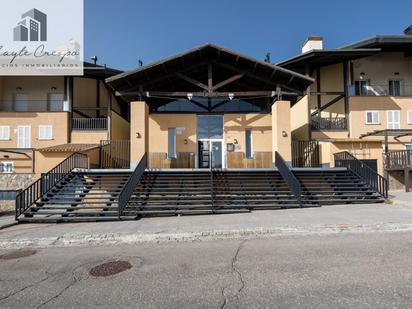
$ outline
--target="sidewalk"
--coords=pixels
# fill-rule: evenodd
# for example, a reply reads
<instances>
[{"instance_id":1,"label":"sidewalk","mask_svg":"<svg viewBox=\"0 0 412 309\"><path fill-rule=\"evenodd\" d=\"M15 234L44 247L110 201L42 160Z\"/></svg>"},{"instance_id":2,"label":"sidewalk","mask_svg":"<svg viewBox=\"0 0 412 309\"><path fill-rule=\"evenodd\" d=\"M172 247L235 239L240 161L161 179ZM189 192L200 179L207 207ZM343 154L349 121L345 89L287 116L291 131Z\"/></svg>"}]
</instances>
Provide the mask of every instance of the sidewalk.
<instances>
[{"instance_id":1,"label":"sidewalk","mask_svg":"<svg viewBox=\"0 0 412 309\"><path fill-rule=\"evenodd\" d=\"M412 231L412 206L391 204L371 204L369 205L344 205L302 209L262 211L256 211L249 213L222 215L170 217L156 218L146 218L135 221L125 221L90 223L48 224L21 224L0 230L0 248L9 249L28 247L56 247L134 244L145 242L194 241L235 238L272 237L281 236L344 233Z\"/></svg>"}]
</instances>

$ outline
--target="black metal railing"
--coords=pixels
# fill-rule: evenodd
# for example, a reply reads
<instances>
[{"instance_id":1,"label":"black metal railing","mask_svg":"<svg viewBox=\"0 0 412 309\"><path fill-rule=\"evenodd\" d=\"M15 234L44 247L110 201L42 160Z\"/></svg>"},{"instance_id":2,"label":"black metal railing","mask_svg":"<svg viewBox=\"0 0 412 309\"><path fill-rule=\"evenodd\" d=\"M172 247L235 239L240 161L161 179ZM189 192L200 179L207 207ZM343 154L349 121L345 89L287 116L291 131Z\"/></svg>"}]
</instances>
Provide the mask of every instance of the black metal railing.
<instances>
[{"instance_id":1,"label":"black metal railing","mask_svg":"<svg viewBox=\"0 0 412 309\"><path fill-rule=\"evenodd\" d=\"M100 150L100 168L130 168L130 140L102 140Z\"/></svg>"},{"instance_id":2,"label":"black metal railing","mask_svg":"<svg viewBox=\"0 0 412 309\"><path fill-rule=\"evenodd\" d=\"M344 117L332 117L328 118L324 117L314 116L311 120L311 126L313 130L347 130L347 119Z\"/></svg>"},{"instance_id":3,"label":"black metal railing","mask_svg":"<svg viewBox=\"0 0 412 309\"><path fill-rule=\"evenodd\" d=\"M301 207L302 205L302 188L300 183L286 163L281 155L276 151L275 154L275 165L277 168L282 177L287 184L290 190L298 202Z\"/></svg>"},{"instance_id":4,"label":"black metal railing","mask_svg":"<svg viewBox=\"0 0 412 309\"><path fill-rule=\"evenodd\" d=\"M389 151L385 156L385 168L387 169L400 168L410 167L412 164L412 150L398 150L396 151Z\"/></svg>"},{"instance_id":5,"label":"black metal railing","mask_svg":"<svg viewBox=\"0 0 412 309\"><path fill-rule=\"evenodd\" d=\"M382 176L372 169L366 164L361 161L348 152L344 150L343 152L335 153L334 155L335 167L345 167L350 170L364 180L366 184L370 186L372 189L380 194L384 197L388 197L388 182L386 178Z\"/></svg>"},{"instance_id":6,"label":"black metal railing","mask_svg":"<svg viewBox=\"0 0 412 309\"><path fill-rule=\"evenodd\" d=\"M304 140L300 141L292 141L292 167L320 167L320 146L318 141L314 140Z\"/></svg>"},{"instance_id":7,"label":"black metal railing","mask_svg":"<svg viewBox=\"0 0 412 309\"><path fill-rule=\"evenodd\" d=\"M71 172L76 168L88 168L88 159L87 155L82 154L78 153L74 153L48 172L44 174L42 174L40 178L18 194L16 197L16 219L22 214L31 206L43 196L51 189Z\"/></svg>"},{"instance_id":8,"label":"black metal railing","mask_svg":"<svg viewBox=\"0 0 412 309\"><path fill-rule=\"evenodd\" d=\"M119 218L123 215L124 211L125 208L129 200L141 178L146 169L147 165L147 153L145 153L138 164L135 169L132 173L128 180L123 187L122 190L119 195L118 200L118 214Z\"/></svg>"},{"instance_id":9,"label":"black metal railing","mask_svg":"<svg viewBox=\"0 0 412 309\"><path fill-rule=\"evenodd\" d=\"M107 118L72 118L72 129L75 130L85 131L106 130L107 128Z\"/></svg>"}]
</instances>

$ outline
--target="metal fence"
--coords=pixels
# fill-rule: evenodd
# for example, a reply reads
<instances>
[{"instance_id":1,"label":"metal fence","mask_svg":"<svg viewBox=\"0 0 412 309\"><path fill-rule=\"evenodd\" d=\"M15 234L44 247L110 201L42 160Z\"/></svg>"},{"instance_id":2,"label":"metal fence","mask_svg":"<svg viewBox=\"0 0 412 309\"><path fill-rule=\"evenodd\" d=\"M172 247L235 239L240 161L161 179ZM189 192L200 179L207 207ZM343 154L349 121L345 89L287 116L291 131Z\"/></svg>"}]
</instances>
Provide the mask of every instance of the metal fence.
<instances>
[{"instance_id":1,"label":"metal fence","mask_svg":"<svg viewBox=\"0 0 412 309\"><path fill-rule=\"evenodd\" d=\"M344 117L333 117L335 118L329 117L330 118L314 116L316 117L312 117L311 124L312 129L315 130L346 130L347 128L347 119Z\"/></svg>"},{"instance_id":2,"label":"metal fence","mask_svg":"<svg viewBox=\"0 0 412 309\"><path fill-rule=\"evenodd\" d=\"M292 167L320 167L320 146L318 141L312 140L305 140L301 141L292 141Z\"/></svg>"},{"instance_id":3,"label":"metal fence","mask_svg":"<svg viewBox=\"0 0 412 309\"><path fill-rule=\"evenodd\" d=\"M277 168L283 179L284 179L293 195L297 200L300 206L302 206L302 188L300 182L299 182L282 157L278 152L275 152L275 165Z\"/></svg>"},{"instance_id":4,"label":"metal fence","mask_svg":"<svg viewBox=\"0 0 412 309\"><path fill-rule=\"evenodd\" d=\"M101 140L100 157L100 168L130 168L130 140Z\"/></svg>"},{"instance_id":5,"label":"metal fence","mask_svg":"<svg viewBox=\"0 0 412 309\"><path fill-rule=\"evenodd\" d=\"M85 131L106 130L107 128L107 118L72 118L72 129L75 130Z\"/></svg>"}]
</instances>

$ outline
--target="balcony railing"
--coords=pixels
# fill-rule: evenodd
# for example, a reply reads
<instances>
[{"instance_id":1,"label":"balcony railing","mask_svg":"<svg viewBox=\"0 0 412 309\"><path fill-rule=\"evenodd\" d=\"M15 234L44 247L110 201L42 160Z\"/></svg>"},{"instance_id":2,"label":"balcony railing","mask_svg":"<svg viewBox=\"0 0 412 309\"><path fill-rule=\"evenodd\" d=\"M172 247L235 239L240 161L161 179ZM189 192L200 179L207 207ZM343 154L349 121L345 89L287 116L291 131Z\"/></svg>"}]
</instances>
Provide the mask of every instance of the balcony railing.
<instances>
[{"instance_id":1,"label":"balcony railing","mask_svg":"<svg viewBox=\"0 0 412 309\"><path fill-rule=\"evenodd\" d=\"M73 118L72 121L72 130L86 131L107 130L107 118Z\"/></svg>"},{"instance_id":2,"label":"balcony railing","mask_svg":"<svg viewBox=\"0 0 412 309\"><path fill-rule=\"evenodd\" d=\"M347 119L344 117L340 117L330 118L322 117L314 116L316 117L312 117L311 126L313 130L347 130Z\"/></svg>"},{"instance_id":3,"label":"balcony railing","mask_svg":"<svg viewBox=\"0 0 412 309\"><path fill-rule=\"evenodd\" d=\"M68 111L68 106L67 102L60 100L17 100L13 101L0 101L0 112L59 112Z\"/></svg>"},{"instance_id":4,"label":"balcony railing","mask_svg":"<svg viewBox=\"0 0 412 309\"><path fill-rule=\"evenodd\" d=\"M389 151L386 155L385 164L385 168L390 169L400 169L412 166L412 150L400 150L398 151Z\"/></svg>"},{"instance_id":5,"label":"balcony railing","mask_svg":"<svg viewBox=\"0 0 412 309\"><path fill-rule=\"evenodd\" d=\"M412 96L412 85L402 85L398 87L391 86L387 85L367 85L363 86L353 85L348 86L348 92L349 96Z\"/></svg>"}]
</instances>

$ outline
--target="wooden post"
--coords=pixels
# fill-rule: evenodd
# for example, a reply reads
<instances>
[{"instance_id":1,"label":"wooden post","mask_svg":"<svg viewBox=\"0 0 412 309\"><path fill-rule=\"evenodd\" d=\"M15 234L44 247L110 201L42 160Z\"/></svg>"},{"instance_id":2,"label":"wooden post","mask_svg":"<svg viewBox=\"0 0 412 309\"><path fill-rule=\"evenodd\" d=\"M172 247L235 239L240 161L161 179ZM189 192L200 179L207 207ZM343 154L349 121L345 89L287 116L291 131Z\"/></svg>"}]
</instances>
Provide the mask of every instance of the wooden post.
<instances>
[{"instance_id":1,"label":"wooden post","mask_svg":"<svg viewBox=\"0 0 412 309\"><path fill-rule=\"evenodd\" d=\"M410 192L410 180L409 173L410 169L409 167L405 167L404 172L404 178L405 188L405 192Z\"/></svg>"}]
</instances>

